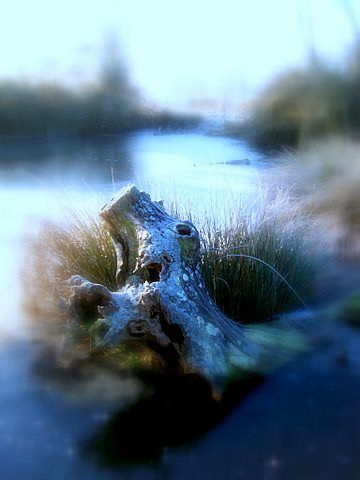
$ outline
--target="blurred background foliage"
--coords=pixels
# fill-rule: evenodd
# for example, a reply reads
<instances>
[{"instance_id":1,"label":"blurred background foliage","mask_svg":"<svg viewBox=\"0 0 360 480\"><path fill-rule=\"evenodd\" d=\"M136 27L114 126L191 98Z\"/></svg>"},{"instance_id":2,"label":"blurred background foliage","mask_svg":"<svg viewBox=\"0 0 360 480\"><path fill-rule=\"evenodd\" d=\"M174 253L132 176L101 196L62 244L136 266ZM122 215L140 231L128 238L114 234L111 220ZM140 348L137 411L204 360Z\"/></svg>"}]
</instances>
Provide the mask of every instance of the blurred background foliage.
<instances>
[{"instance_id":1,"label":"blurred background foliage","mask_svg":"<svg viewBox=\"0 0 360 480\"><path fill-rule=\"evenodd\" d=\"M270 147L282 145L297 147L301 146L312 140L331 135L348 135L359 138L360 116L360 48L357 43L344 67L336 67L317 57L312 57L304 67L295 68L284 72L273 79L260 93L254 101L252 111L249 119L244 126L245 135L256 144L261 147Z\"/></svg>"},{"instance_id":2,"label":"blurred background foliage","mask_svg":"<svg viewBox=\"0 0 360 480\"><path fill-rule=\"evenodd\" d=\"M100 64L100 72L91 82L76 88L71 88L60 81L32 83L28 81L1 79L0 84L0 135L39 136L89 136L105 134L116 134L146 129L179 129L196 127L201 119L196 115L184 115L180 113L173 113L164 109L155 111L146 108L142 102L139 92L133 85L129 77L127 68L121 57L117 39L109 34Z\"/></svg>"}]
</instances>

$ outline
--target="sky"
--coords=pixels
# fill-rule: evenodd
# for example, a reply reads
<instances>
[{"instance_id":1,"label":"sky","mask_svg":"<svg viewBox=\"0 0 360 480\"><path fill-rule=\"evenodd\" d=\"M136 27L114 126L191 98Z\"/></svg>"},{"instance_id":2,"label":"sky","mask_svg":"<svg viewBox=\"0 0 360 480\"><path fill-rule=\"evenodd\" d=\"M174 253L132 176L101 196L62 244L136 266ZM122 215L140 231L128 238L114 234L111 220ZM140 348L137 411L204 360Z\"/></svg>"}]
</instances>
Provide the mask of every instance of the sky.
<instances>
[{"instance_id":1,"label":"sky","mask_svg":"<svg viewBox=\"0 0 360 480\"><path fill-rule=\"evenodd\" d=\"M278 73L305 61L311 48L334 63L344 57L354 39L354 27L360 19L360 2L353 0L95 0L30 0L1 1L0 28L0 78L12 78L36 80L59 80L76 85L91 79L99 67L99 60L104 44L104 38L109 31L118 36L124 61L128 68L132 80L142 93L145 100L167 107L185 105L194 100L210 98L220 102L245 100ZM344 5L351 5L356 22L351 20Z\"/></svg>"}]
</instances>

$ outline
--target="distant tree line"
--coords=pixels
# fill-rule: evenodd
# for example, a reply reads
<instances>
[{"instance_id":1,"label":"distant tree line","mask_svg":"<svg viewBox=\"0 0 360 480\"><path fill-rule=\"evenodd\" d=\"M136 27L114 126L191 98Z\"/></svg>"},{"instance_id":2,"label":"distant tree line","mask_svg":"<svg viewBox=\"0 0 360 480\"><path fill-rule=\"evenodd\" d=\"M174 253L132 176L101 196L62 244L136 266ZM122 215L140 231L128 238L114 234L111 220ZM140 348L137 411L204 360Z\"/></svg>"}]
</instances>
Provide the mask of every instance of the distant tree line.
<instances>
[{"instance_id":1,"label":"distant tree line","mask_svg":"<svg viewBox=\"0 0 360 480\"><path fill-rule=\"evenodd\" d=\"M200 118L194 116L180 115L165 111L144 111L135 92L128 88L122 88L117 91L109 89L106 84L98 87L89 88L81 92L76 92L57 84L49 84L33 85L17 82L0 82L0 135L59 135L84 136L102 134L115 134L142 129L153 129L160 131L182 129L193 127L200 123Z\"/></svg>"},{"instance_id":2,"label":"distant tree line","mask_svg":"<svg viewBox=\"0 0 360 480\"><path fill-rule=\"evenodd\" d=\"M160 131L171 129L185 129L200 124L200 118L194 116L180 115L165 111L160 112L144 110L138 93L129 80L126 69L120 59L116 41L111 37L103 60L99 78L94 79L93 85L85 87L82 91L69 88L59 83L44 83L35 85L18 81L0 81L0 135L35 135L88 136L100 134L115 134L148 128Z\"/></svg>"},{"instance_id":3,"label":"distant tree line","mask_svg":"<svg viewBox=\"0 0 360 480\"><path fill-rule=\"evenodd\" d=\"M259 146L264 147L278 145L284 145L297 146L310 139L331 134L343 134L360 137L360 49L355 48L350 60L343 68L330 66L323 61L310 62L307 66L286 72L272 80L255 100L252 111L251 118L243 125L242 133Z\"/></svg>"}]
</instances>

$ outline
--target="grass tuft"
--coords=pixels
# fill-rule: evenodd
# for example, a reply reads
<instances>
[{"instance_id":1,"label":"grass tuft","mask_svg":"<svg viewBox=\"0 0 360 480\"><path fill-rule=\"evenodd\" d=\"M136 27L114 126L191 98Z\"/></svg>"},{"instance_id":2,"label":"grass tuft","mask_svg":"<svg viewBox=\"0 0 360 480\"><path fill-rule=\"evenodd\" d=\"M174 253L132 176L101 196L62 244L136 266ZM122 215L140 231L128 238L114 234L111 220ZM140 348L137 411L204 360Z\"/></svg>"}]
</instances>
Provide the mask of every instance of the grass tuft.
<instances>
[{"instance_id":1,"label":"grass tuft","mask_svg":"<svg viewBox=\"0 0 360 480\"><path fill-rule=\"evenodd\" d=\"M225 208L223 213L216 209L201 214L198 219L192 219L200 229L201 242L201 267L206 286L219 308L234 320L246 323L254 323L270 319L277 315L295 308L308 299L310 293L313 289L314 269L314 251L309 227L298 211L289 208L287 200L280 197L269 203L265 200L250 208L234 203ZM38 237L32 242L31 255L31 275L27 275L27 300L25 306L32 317L42 321L60 320L64 315L59 299L68 295L66 281L72 275L78 274L93 282L100 283L115 291L116 254L112 241L98 218L90 216L74 216L69 223L60 226L52 223L44 224ZM191 218L190 212L181 212L178 204L170 208L184 218Z\"/></svg>"},{"instance_id":2,"label":"grass tuft","mask_svg":"<svg viewBox=\"0 0 360 480\"><path fill-rule=\"evenodd\" d=\"M253 209L245 208L240 205L228 209L225 224L221 225L217 215L207 216L204 224L201 228L202 238L202 270L206 285L216 304L230 317L240 322L251 323L267 320L277 315L297 307L308 299L314 286L315 259L310 227L294 208L290 214L286 198L278 198L270 204L265 202Z\"/></svg>"},{"instance_id":3,"label":"grass tuft","mask_svg":"<svg viewBox=\"0 0 360 480\"><path fill-rule=\"evenodd\" d=\"M112 290L116 290L116 253L111 238L97 217L90 215L79 215L73 214L71 219L63 225L47 222L43 224L37 236L30 241L30 260L29 271L25 272L24 280L26 295L23 306L33 319L41 322L52 323L64 318L65 313L62 307L62 299L69 295L68 287L66 281L73 275L80 275L95 283L100 283Z\"/></svg>"}]
</instances>

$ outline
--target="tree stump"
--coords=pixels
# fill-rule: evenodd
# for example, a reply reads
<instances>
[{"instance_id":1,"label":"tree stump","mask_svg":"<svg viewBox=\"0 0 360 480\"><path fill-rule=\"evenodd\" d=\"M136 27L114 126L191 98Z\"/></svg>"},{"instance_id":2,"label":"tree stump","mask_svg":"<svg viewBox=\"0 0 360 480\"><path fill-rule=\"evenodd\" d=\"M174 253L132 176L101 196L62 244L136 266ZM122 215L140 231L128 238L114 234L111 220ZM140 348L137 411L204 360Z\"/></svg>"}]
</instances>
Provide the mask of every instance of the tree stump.
<instances>
[{"instance_id":1,"label":"tree stump","mask_svg":"<svg viewBox=\"0 0 360 480\"><path fill-rule=\"evenodd\" d=\"M115 346L130 340L145 342L173 367L184 373L196 373L205 377L210 383L214 391L221 392L227 383L238 371L251 370L266 370L274 365L274 344L266 340L256 327L247 327L234 322L222 313L210 297L202 279L199 259L200 251L199 233L190 221L181 221L167 214L161 203L152 201L147 193L141 192L133 185L120 191L102 210L100 214L115 244L117 255L117 277L118 291L112 292L102 285L92 283L78 276L71 277L72 295L70 301L72 313L79 318L92 315L98 326L97 344L106 347ZM283 345L283 341L278 339L276 344Z\"/></svg>"}]
</instances>

